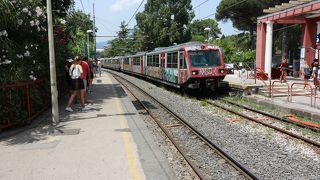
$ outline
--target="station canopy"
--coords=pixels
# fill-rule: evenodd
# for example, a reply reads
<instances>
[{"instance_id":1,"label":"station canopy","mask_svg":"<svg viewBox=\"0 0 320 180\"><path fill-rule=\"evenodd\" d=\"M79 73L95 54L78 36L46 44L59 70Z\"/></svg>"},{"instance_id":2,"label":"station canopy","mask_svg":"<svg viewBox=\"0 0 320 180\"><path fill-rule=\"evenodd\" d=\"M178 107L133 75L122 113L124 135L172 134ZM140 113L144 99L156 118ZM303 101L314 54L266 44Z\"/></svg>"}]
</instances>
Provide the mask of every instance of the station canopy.
<instances>
[{"instance_id":1,"label":"station canopy","mask_svg":"<svg viewBox=\"0 0 320 180\"><path fill-rule=\"evenodd\" d=\"M269 7L268 9L264 9L263 12L265 13L269 13L268 15L262 16L258 18L258 22L274 21L277 24L296 24L305 23L305 19L308 18L313 18L320 17L320 1L318 0L293 0L286 3L282 3L281 5L277 5L273 7ZM286 20L285 22L281 22L281 20ZM292 20L292 22L289 21Z\"/></svg>"}]
</instances>

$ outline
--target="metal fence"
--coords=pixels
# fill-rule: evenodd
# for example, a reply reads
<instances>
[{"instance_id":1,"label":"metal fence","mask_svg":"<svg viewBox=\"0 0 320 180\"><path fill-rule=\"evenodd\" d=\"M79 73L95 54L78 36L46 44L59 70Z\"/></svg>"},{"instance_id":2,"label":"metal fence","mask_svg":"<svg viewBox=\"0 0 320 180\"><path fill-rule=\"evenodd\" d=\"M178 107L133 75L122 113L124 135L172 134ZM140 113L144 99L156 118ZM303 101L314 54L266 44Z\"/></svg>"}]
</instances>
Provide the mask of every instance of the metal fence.
<instances>
[{"instance_id":1,"label":"metal fence","mask_svg":"<svg viewBox=\"0 0 320 180\"><path fill-rule=\"evenodd\" d=\"M49 107L51 102L50 89L50 81L47 79L41 79L43 80L38 80L27 82L11 84L0 85L0 129L2 129L18 125L29 124L32 120ZM63 76L58 76L58 86L59 92L63 92L66 86Z\"/></svg>"}]
</instances>

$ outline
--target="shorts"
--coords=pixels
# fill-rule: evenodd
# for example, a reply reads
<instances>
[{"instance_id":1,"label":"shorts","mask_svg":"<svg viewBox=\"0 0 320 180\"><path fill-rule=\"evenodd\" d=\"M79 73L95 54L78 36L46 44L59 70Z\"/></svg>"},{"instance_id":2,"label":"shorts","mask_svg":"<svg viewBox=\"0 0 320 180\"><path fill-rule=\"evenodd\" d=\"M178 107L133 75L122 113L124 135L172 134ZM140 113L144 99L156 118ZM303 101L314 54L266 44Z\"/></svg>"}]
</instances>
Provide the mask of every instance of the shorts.
<instances>
[{"instance_id":1,"label":"shorts","mask_svg":"<svg viewBox=\"0 0 320 180\"><path fill-rule=\"evenodd\" d=\"M304 75L304 79L307 80L309 80L311 76L309 75Z\"/></svg>"},{"instance_id":2,"label":"shorts","mask_svg":"<svg viewBox=\"0 0 320 180\"><path fill-rule=\"evenodd\" d=\"M84 90L87 90L87 81L88 80L84 79L83 78Z\"/></svg>"},{"instance_id":3,"label":"shorts","mask_svg":"<svg viewBox=\"0 0 320 180\"><path fill-rule=\"evenodd\" d=\"M71 82L71 89L74 90L80 90L84 89L84 87L83 80L80 78L76 79L72 79Z\"/></svg>"}]
</instances>

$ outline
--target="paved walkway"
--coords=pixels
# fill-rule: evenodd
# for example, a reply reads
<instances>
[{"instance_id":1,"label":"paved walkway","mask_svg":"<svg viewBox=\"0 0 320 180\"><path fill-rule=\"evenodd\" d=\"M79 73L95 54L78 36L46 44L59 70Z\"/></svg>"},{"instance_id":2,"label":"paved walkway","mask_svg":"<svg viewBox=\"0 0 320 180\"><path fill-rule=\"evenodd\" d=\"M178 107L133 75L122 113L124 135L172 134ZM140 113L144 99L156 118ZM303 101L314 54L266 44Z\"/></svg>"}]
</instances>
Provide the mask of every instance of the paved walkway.
<instances>
[{"instance_id":1,"label":"paved walkway","mask_svg":"<svg viewBox=\"0 0 320 180\"><path fill-rule=\"evenodd\" d=\"M107 74L103 74L102 77L96 78L94 82L93 91L87 98L92 102L87 106L92 109L86 112L77 111L69 113L64 110L66 103L60 103L60 117L61 121L58 126L54 127L45 122L51 118L48 112L46 116L40 126L23 132L0 141L0 179L7 180L60 180L64 179L69 180L87 180L110 179L114 180L139 179L175 179L166 160L151 137L152 136L142 120L139 117L135 108L121 87ZM76 104L71 107L77 109Z\"/></svg>"}]
</instances>

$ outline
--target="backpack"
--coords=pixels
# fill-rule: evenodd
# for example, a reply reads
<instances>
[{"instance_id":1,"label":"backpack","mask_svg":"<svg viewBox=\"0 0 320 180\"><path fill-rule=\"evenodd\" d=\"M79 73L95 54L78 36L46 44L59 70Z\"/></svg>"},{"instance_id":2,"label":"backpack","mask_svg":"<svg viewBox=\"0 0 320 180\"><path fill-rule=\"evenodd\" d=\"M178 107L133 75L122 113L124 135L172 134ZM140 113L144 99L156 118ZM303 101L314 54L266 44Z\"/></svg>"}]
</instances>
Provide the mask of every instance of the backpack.
<instances>
[{"instance_id":1,"label":"backpack","mask_svg":"<svg viewBox=\"0 0 320 180\"><path fill-rule=\"evenodd\" d=\"M311 75L311 71L310 68L304 68L304 72L306 76L310 76Z\"/></svg>"},{"instance_id":2,"label":"backpack","mask_svg":"<svg viewBox=\"0 0 320 180\"><path fill-rule=\"evenodd\" d=\"M70 74L71 79L77 79L81 77L81 73L79 69L80 68L75 67L77 66L72 66L69 71L69 76Z\"/></svg>"}]
</instances>

